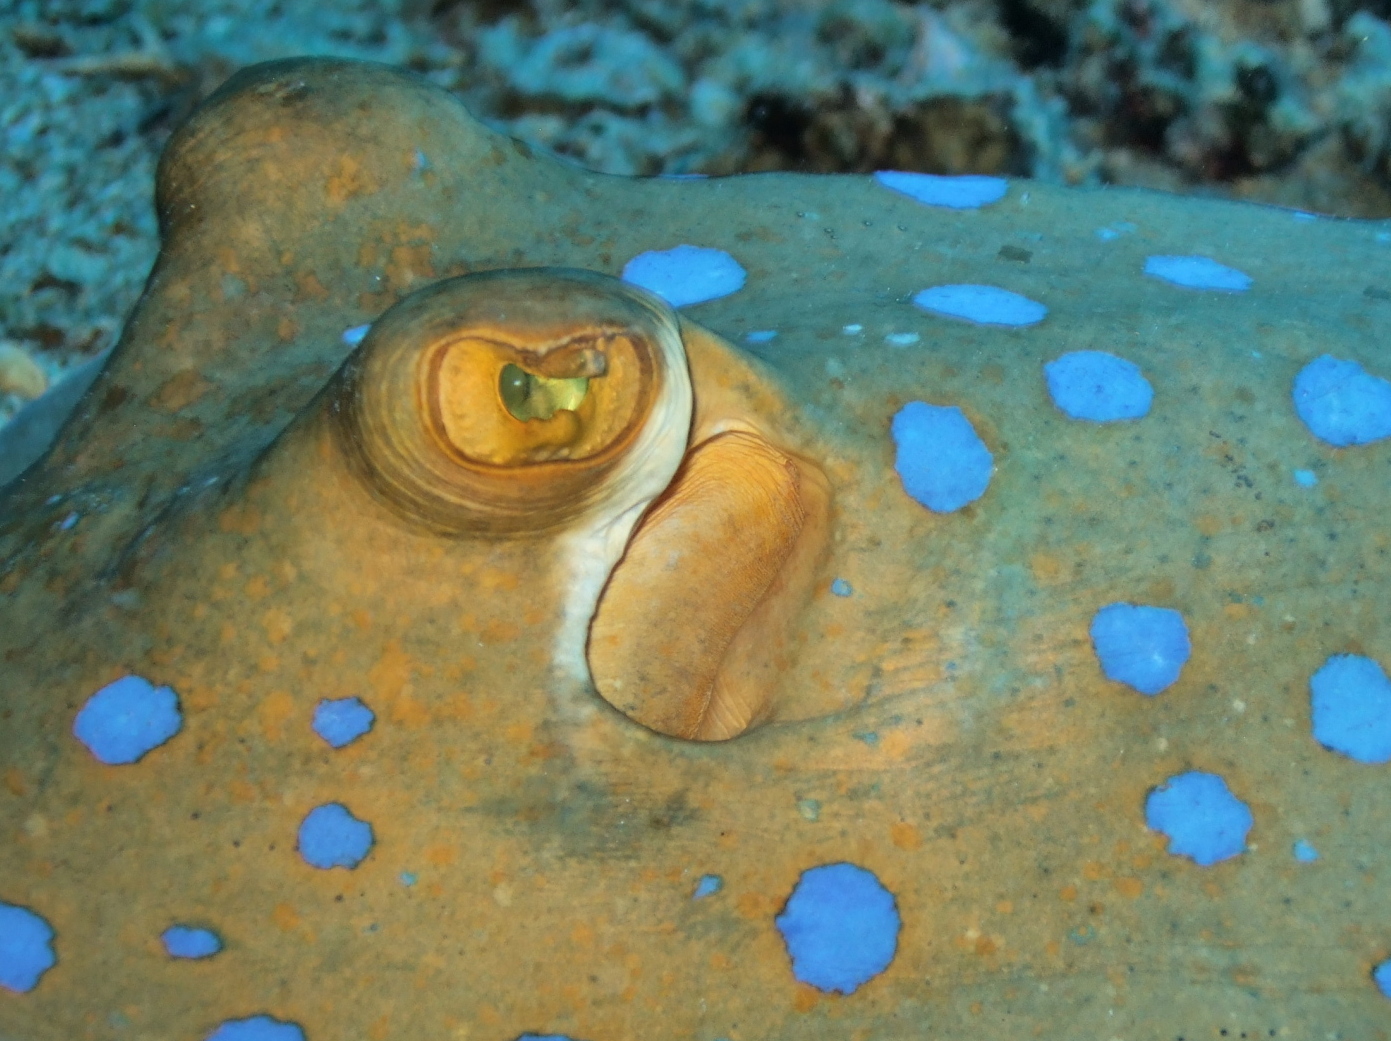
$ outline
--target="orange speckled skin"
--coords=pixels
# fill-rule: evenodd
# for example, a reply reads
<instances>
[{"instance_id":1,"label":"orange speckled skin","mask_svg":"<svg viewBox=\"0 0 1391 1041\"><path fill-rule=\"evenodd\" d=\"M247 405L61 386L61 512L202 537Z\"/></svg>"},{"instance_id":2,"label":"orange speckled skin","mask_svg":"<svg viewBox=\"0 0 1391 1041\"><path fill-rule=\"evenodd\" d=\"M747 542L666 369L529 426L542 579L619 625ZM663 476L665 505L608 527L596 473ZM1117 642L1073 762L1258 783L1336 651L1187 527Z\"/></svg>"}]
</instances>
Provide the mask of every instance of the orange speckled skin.
<instances>
[{"instance_id":1,"label":"orange speckled skin","mask_svg":"<svg viewBox=\"0 0 1391 1041\"><path fill-rule=\"evenodd\" d=\"M977 213L927 209L860 178L769 176L706 181L634 181L583 173L493 134L423 80L379 66L317 60L241 72L174 137L160 173L164 250L119 349L48 457L0 501L0 899L36 909L55 927L58 963L29 995L0 992L3 1041L203 1038L221 1020L264 1012L302 1024L309 1039L510 1041L525 1030L594 1041L975 1038L1387 1037L1391 1020L1367 973L1391 948L1391 889L1382 848L1391 805L1385 770L1334 756L1309 737L1307 679L1330 652L1358 651L1389 663L1386 444L1340 451L1317 444L1293 415L1288 392L1298 367L1327 350L1386 375L1386 304L1362 291L1389 259L1365 226L1129 191L1079 192L1015 182L1004 200ZM728 250L748 269L748 287L689 315L733 342L752 329L780 330L758 359L728 350L692 358L699 410L716 400L778 432L783 446L820 464L834 496L829 555L786 662L775 721L735 741L699 746L639 729L551 665L564 571L554 539L474 540L416 532L369 497L338 457L312 402L347 354L340 333L437 278L486 268L563 265L616 274L631 255L684 242ZM798 985L772 920L804 868L841 859L870 868L896 896L904 927L890 968L848 998ZM935 516L906 497L894 473L889 418L913 398L962 406L996 457L986 496L957 514ZM1142 819L1146 790L1189 767L1219 772L1256 815L1247 853L1209 869L1170 856ZM1086 635L1093 611L1118 598L1180 608L1194 651L1176 686L1149 700L1103 678ZM75 712L100 685L130 671L178 691L184 729L136 765L100 766L70 734ZM1046 398L1041 363L1079 347L1120 351L1143 367L1157 394L1147 419L1103 428L1066 420ZM933 318L907 305L909 293L940 282L997 283L1050 305L1044 324L1011 332ZM336 799L373 825L377 845L357 870L315 871L295 854L296 827L311 806ZM1148 253L1206 253L1253 275L1243 295L1188 293L1137 274ZM319 698L361 696L378 714L372 733L335 753L308 726ZM205 963L169 960L157 938L174 921L213 926L227 947ZM1317 495L1293 484L1291 466L1325 467ZM1324 859L1303 867L1288 854L1295 837L1314 841ZM1107 244L1093 230L1120 220L1138 231ZM690 898L703 873L724 878L718 895ZM917 347L891 348L884 334L919 331ZM849 599L828 594L837 575L855 587Z\"/></svg>"}]
</instances>

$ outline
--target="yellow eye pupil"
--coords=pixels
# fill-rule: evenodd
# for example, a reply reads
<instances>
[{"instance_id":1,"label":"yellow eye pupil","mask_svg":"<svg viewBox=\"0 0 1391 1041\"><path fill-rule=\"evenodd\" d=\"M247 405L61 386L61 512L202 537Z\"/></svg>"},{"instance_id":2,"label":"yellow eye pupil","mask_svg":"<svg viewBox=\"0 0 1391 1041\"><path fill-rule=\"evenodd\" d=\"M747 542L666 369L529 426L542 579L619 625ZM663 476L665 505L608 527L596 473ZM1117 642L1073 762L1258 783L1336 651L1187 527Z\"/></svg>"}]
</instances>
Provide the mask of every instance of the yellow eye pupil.
<instances>
[{"instance_id":1,"label":"yellow eye pupil","mask_svg":"<svg viewBox=\"0 0 1391 1041\"><path fill-rule=\"evenodd\" d=\"M529 373L513 363L503 365L499 378L499 394L504 406L513 417L521 421L551 419L558 410L576 410L587 395L588 377L566 378L550 378Z\"/></svg>"}]
</instances>

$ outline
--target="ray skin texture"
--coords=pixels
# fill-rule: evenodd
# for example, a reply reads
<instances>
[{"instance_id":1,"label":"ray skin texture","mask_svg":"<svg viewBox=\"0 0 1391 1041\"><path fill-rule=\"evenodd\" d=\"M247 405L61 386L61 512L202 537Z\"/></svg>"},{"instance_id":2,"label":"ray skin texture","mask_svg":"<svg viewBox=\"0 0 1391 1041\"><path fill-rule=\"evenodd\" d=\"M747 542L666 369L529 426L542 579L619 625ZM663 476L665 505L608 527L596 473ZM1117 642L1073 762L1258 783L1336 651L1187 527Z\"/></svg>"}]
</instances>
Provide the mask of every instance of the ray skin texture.
<instances>
[{"instance_id":1,"label":"ray skin texture","mask_svg":"<svg viewBox=\"0 0 1391 1041\"><path fill-rule=\"evenodd\" d=\"M1385 833L1391 805L1383 767L1325 749L1310 734L1309 678L1333 654L1387 662L1387 442L1331 447L1299 421L1290 393L1300 369L1327 353L1387 376L1386 228L1132 191L1071 191L1016 182L979 207L929 206L868 178L792 176L637 181L584 173L491 132L422 79L375 65L305 59L239 72L173 137L158 174L163 251L117 350L51 449L0 501L0 900L47 922L55 961L28 990L0 990L0 1036L9 1041L119 1037L205 1039L230 1021L292 1024L307 1038L775 1038L1388 1037L1391 1011L1371 976L1391 948ZM988 463L984 493L940 513L908 494L896 457L897 416L914 401ZM899 931L874 934L870 978L850 982L788 947L809 900L849 878ZM73 732L77 716L100 689L129 675L122 692L174 691L177 732L133 762L107 766ZM1120 355L1153 387L1147 414L1104 424L1072 417L1051 397L1044 367L1073 350ZM727 252L748 274L743 289L675 313L653 294L615 278L632 257L685 244ZM1182 815L1190 772L1248 814L1197 858L1172 852L1144 809L1158 792ZM1111 604L1144 605L1174 623L1145 655L1165 657L1153 697L1123 682L1138 653L1095 646L1088 627ZM911 302L934 285L967 308L985 285L1037 302L1028 325L962 320ZM1150 257L1205 257L1248 275L1249 287L1206 290L1145 275ZM316 705L356 697L372 714L339 749L313 730ZM169 958L159 938L173 924L212 930L222 949L199 960ZM314 868L307 846L331 839L348 867ZM325 805L342 830L318 836L309 815ZM342 333L372 323L358 348Z\"/></svg>"}]
</instances>

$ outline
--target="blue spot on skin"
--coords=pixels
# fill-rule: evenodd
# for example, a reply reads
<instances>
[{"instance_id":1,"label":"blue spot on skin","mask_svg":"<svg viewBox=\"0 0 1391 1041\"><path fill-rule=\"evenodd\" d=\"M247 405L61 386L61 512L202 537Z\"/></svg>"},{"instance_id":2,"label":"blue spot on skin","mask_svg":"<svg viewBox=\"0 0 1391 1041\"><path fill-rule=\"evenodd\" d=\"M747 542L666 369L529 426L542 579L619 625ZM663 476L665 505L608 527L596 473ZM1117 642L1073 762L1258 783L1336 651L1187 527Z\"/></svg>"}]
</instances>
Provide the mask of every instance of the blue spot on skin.
<instances>
[{"instance_id":1,"label":"blue spot on skin","mask_svg":"<svg viewBox=\"0 0 1391 1041\"><path fill-rule=\"evenodd\" d=\"M1378 964L1373 971L1372 977L1380 992L1384 997L1391 998L1391 959Z\"/></svg>"},{"instance_id":2,"label":"blue spot on skin","mask_svg":"<svg viewBox=\"0 0 1391 1041\"><path fill-rule=\"evenodd\" d=\"M622 275L623 280L653 292L675 308L712 300L734 293L744 286L747 273L731 255L721 250L682 244L669 250L644 252L631 259L624 267Z\"/></svg>"},{"instance_id":3,"label":"blue spot on skin","mask_svg":"<svg viewBox=\"0 0 1391 1041\"><path fill-rule=\"evenodd\" d=\"M844 598L849 597L853 594L853 589L849 582L837 577L830 586L830 590L833 595Z\"/></svg>"},{"instance_id":4,"label":"blue spot on skin","mask_svg":"<svg viewBox=\"0 0 1391 1041\"><path fill-rule=\"evenodd\" d=\"M223 944L215 933L207 929L182 926L172 926L161 935L161 939L168 954L174 958L196 959L209 957L220 952Z\"/></svg>"},{"instance_id":5,"label":"blue spot on skin","mask_svg":"<svg viewBox=\"0 0 1391 1041\"><path fill-rule=\"evenodd\" d=\"M1293 845L1292 851L1296 860L1301 863L1310 863L1319 859L1319 854L1315 847L1304 839L1299 839Z\"/></svg>"},{"instance_id":6,"label":"blue spot on skin","mask_svg":"<svg viewBox=\"0 0 1391 1041\"><path fill-rule=\"evenodd\" d=\"M567 1035L549 1034L551 1035L539 1035L528 1033L517 1036L516 1041L575 1041Z\"/></svg>"},{"instance_id":7,"label":"blue spot on skin","mask_svg":"<svg viewBox=\"0 0 1391 1041\"><path fill-rule=\"evenodd\" d=\"M1323 666L1313 674L1310 681L1313 737L1322 745L1360 762L1381 764L1391 760L1391 684L1379 663L1370 658L1358 655L1343 654L1330 656Z\"/></svg>"},{"instance_id":8,"label":"blue spot on skin","mask_svg":"<svg viewBox=\"0 0 1391 1041\"><path fill-rule=\"evenodd\" d=\"M1105 423L1140 418L1148 413L1153 397L1152 388L1137 365L1130 361L1105 352L1085 350L1066 353L1044 365L1046 383L1054 404L1070 418L1098 423Z\"/></svg>"},{"instance_id":9,"label":"blue spot on skin","mask_svg":"<svg viewBox=\"0 0 1391 1041\"><path fill-rule=\"evenodd\" d=\"M796 979L822 990L849 994L886 969L894 958L901 921L893 894L886 889L872 872L847 862L814 867L803 872L776 923L788 951Z\"/></svg>"},{"instance_id":10,"label":"blue spot on skin","mask_svg":"<svg viewBox=\"0 0 1391 1041\"><path fill-rule=\"evenodd\" d=\"M371 323L367 323L346 329L342 334L341 339L344 344L351 347L355 347L359 345L366 336L371 327Z\"/></svg>"},{"instance_id":11,"label":"blue spot on skin","mask_svg":"<svg viewBox=\"0 0 1391 1041\"><path fill-rule=\"evenodd\" d=\"M316 707L313 718L312 727L319 736L334 748L341 748L371 730L375 717L371 710L357 697L340 699L321 700Z\"/></svg>"},{"instance_id":12,"label":"blue spot on skin","mask_svg":"<svg viewBox=\"0 0 1391 1041\"><path fill-rule=\"evenodd\" d=\"M414 885L418 880L418 876L412 872L402 872L399 877L403 885L410 887Z\"/></svg>"},{"instance_id":13,"label":"blue spot on skin","mask_svg":"<svg viewBox=\"0 0 1391 1041\"><path fill-rule=\"evenodd\" d=\"M1254 821L1247 805L1233 795L1221 776L1199 771L1190 771L1173 777L1149 793L1146 802L1146 826L1169 837L1169 853L1191 857L1199 866L1208 866L1244 852L1247 835Z\"/></svg>"},{"instance_id":14,"label":"blue spot on skin","mask_svg":"<svg viewBox=\"0 0 1391 1041\"><path fill-rule=\"evenodd\" d=\"M885 187L927 205L956 209L974 209L996 202L1006 195L1008 183L1004 178L976 175L946 176L900 171L879 171L873 174L873 180Z\"/></svg>"},{"instance_id":15,"label":"blue spot on skin","mask_svg":"<svg viewBox=\"0 0 1391 1041\"><path fill-rule=\"evenodd\" d=\"M723 881L720 875L706 874L701 877L693 894L693 899L699 899L720 892L723 887Z\"/></svg>"},{"instance_id":16,"label":"blue spot on skin","mask_svg":"<svg viewBox=\"0 0 1391 1041\"><path fill-rule=\"evenodd\" d=\"M1097 237L1103 241L1112 241L1125 234L1133 233L1138 230L1137 225L1131 222L1119 222L1113 225L1097 229L1095 233Z\"/></svg>"},{"instance_id":17,"label":"blue spot on skin","mask_svg":"<svg viewBox=\"0 0 1391 1041\"><path fill-rule=\"evenodd\" d=\"M182 722L177 696L170 687L155 687L140 676L126 676L104 687L91 697L75 717L73 732L100 762L110 765L122 765L136 762L151 750L165 743L180 730Z\"/></svg>"},{"instance_id":18,"label":"blue spot on skin","mask_svg":"<svg viewBox=\"0 0 1391 1041\"><path fill-rule=\"evenodd\" d=\"M1306 365L1294 380L1293 397L1296 413L1310 431L1318 438L1337 447L1364 444L1391 436L1391 382L1367 373L1359 363L1323 355Z\"/></svg>"},{"instance_id":19,"label":"blue spot on skin","mask_svg":"<svg viewBox=\"0 0 1391 1041\"><path fill-rule=\"evenodd\" d=\"M355 868L365 857L373 845L373 834L370 824L354 817L341 803L331 803L316 807L303 819L298 834L298 848L304 860L313 867L324 869L338 867Z\"/></svg>"},{"instance_id":20,"label":"blue spot on skin","mask_svg":"<svg viewBox=\"0 0 1391 1041\"><path fill-rule=\"evenodd\" d=\"M852 734L853 738L862 742L868 746L873 747L877 746L879 739L877 732L867 731L869 732L856 732Z\"/></svg>"},{"instance_id":21,"label":"blue spot on skin","mask_svg":"<svg viewBox=\"0 0 1391 1041\"><path fill-rule=\"evenodd\" d=\"M1318 476L1311 470L1300 469L1294 471L1294 478L1297 484L1305 488L1311 488L1318 484Z\"/></svg>"},{"instance_id":22,"label":"blue spot on skin","mask_svg":"<svg viewBox=\"0 0 1391 1041\"><path fill-rule=\"evenodd\" d=\"M1047 314L1047 306L1023 296L995 286L972 284L950 284L931 287L920 291L913 296L912 303L923 310L980 324L1013 327L1033 325L1041 321Z\"/></svg>"},{"instance_id":23,"label":"blue spot on skin","mask_svg":"<svg viewBox=\"0 0 1391 1041\"><path fill-rule=\"evenodd\" d=\"M1148 696L1155 696L1176 681L1191 652L1188 631L1180 613L1172 609L1123 603L1115 603L1101 608L1092 619L1090 634L1094 649L1106 676L1111 680L1123 683Z\"/></svg>"},{"instance_id":24,"label":"blue spot on skin","mask_svg":"<svg viewBox=\"0 0 1391 1041\"><path fill-rule=\"evenodd\" d=\"M896 447L895 468L907 493L917 502L938 513L953 512L978 499L988 486L993 468L993 457L960 408L953 406L940 406L914 401L907 404L892 418L891 433Z\"/></svg>"},{"instance_id":25,"label":"blue spot on skin","mask_svg":"<svg viewBox=\"0 0 1391 1041\"><path fill-rule=\"evenodd\" d=\"M1244 292L1251 285L1252 279L1243 272L1219 263L1209 257L1197 255L1154 255L1147 258L1143 269L1145 274L1185 288L1231 292Z\"/></svg>"},{"instance_id":26,"label":"blue spot on skin","mask_svg":"<svg viewBox=\"0 0 1391 1041\"><path fill-rule=\"evenodd\" d=\"M280 1021L263 1014L244 1019L224 1021L205 1041L305 1041L305 1034L301 1027L294 1023Z\"/></svg>"},{"instance_id":27,"label":"blue spot on skin","mask_svg":"<svg viewBox=\"0 0 1391 1041\"><path fill-rule=\"evenodd\" d=\"M761 344L770 342L776 338L779 333L775 330L756 330L748 332L745 336L746 342L753 344Z\"/></svg>"},{"instance_id":28,"label":"blue spot on skin","mask_svg":"<svg viewBox=\"0 0 1391 1041\"><path fill-rule=\"evenodd\" d=\"M52 949L53 928L40 916L27 908L0 902L0 985L12 991L26 993L34 988L42 975L56 963L56 957Z\"/></svg>"}]
</instances>

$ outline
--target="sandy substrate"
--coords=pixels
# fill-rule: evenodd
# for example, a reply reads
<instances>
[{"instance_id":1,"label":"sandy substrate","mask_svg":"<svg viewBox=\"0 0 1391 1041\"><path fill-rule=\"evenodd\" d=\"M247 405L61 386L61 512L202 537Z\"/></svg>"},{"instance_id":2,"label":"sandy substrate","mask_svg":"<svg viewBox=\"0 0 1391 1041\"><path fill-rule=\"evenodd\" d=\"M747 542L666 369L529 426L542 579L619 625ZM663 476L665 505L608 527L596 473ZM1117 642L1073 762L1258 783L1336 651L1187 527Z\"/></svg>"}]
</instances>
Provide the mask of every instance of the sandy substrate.
<instances>
[{"instance_id":1,"label":"sandy substrate","mask_svg":"<svg viewBox=\"0 0 1391 1041\"><path fill-rule=\"evenodd\" d=\"M456 93L491 124L592 168L627 175L795 170L855 172L892 168L944 173L998 173L1072 184L1117 183L1249 199L1344 216L1391 216L1391 12L1384 0L1265 0L1220 4L1186 0L985 0L913 5L877 0L609 0L456 3L448 0L346 0L331 6L300 0L22 0L0 14L0 424L69 370L113 345L158 250L151 191L157 158L172 128L232 71L255 62L305 53L356 57L409 66Z\"/></svg>"}]
</instances>

